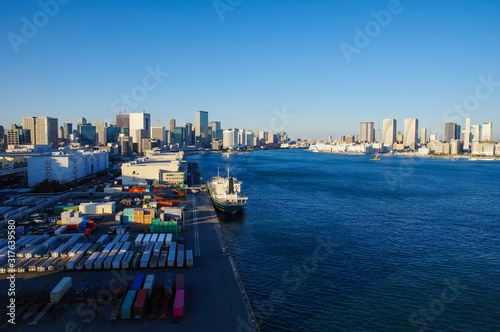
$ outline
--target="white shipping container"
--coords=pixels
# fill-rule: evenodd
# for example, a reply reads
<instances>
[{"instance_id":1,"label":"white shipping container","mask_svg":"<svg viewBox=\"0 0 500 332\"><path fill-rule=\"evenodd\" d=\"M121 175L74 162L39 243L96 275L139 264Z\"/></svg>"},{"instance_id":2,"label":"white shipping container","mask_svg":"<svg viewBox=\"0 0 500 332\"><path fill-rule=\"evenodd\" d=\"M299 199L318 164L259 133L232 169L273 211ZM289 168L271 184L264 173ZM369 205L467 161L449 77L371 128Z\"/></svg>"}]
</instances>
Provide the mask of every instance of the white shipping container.
<instances>
[{"instance_id":1,"label":"white shipping container","mask_svg":"<svg viewBox=\"0 0 500 332\"><path fill-rule=\"evenodd\" d=\"M158 235L160 234L152 234L150 241L153 242L154 242L158 241Z\"/></svg>"},{"instance_id":2,"label":"white shipping container","mask_svg":"<svg viewBox=\"0 0 500 332\"><path fill-rule=\"evenodd\" d=\"M158 241L159 241L163 244L165 244L166 234L159 234L157 242Z\"/></svg>"},{"instance_id":3,"label":"white shipping container","mask_svg":"<svg viewBox=\"0 0 500 332\"><path fill-rule=\"evenodd\" d=\"M50 297L50 302L53 303L59 303L60 301L66 293L70 288L72 284L72 278L70 277L64 277L52 291L51 290Z\"/></svg>"},{"instance_id":4,"label":"white shipping container","mask_svg":"<svg viewBox=\"0 0 500 332\"><path fill-rule=\"evenodd\" d=\"M94 265L95 260L99 257L101 253L96 251L96 252L93 253L86 262L85 265L85 269L90 270L92 270Z\"/></svg>"},{"instance_id":5,"label":"white shipping container","mask_svg":"<svg viewBox=\"0 0 500 332\"><path fill-rule=\"evenodd\" d=\"M130 241L130 234L124 234L121 239L120 242L126 242Z\"/></svg>"},{"instance_id":6,"label":"white shipping container","mask_svg":"<svg viewBox=\"0 0 500 332\"><path fill-rule=\"evenodd\" d=\"M184 250L179 250L177 253L177 267L184 267Z\"/></svg>"},{"instance_id":7,"label":"white shipping container","mask_svg":"<svg viewBox=\"0 0 500 332\"><path fill-rule=\"evenodd\" d=\"M151 274L147 275L144 282L143 289L147 289L148 291L148 297L150 298L152 294L153 286L154 288L154 282L155 276L154 274Z\"/></svg>"},{"instance_id":8,"label":"white shipping container","mask_svg":"<svg viewBox=\"0 0 500 332\"><path fill-rule=\"evenodd\" d=\"M144 244L148 244L146 243L150 242L152 235L153 234L146 234L144 238L142 243Z\"/></svg>"},{"instance_id":9,"label":"white shipping container","mask_svg":"<svg viewBox=\"0 0 500 332\"><path fill-rule=\"evenodd\" d=\"M175 250L170 250L168 255L167 266L170 267L175 267L175 258L176 254Z\"/></svg>"},{"instance_id":10,"label":"white shipping container","mask_svg":"<svg viewBox=\"0 0 500 332\"><path fill-rule=\"evenodd\" d=\"M193 266L193 255L192 250L186 250L186 265L188 268L192 268Z\"/></svg>"}]
</instances>

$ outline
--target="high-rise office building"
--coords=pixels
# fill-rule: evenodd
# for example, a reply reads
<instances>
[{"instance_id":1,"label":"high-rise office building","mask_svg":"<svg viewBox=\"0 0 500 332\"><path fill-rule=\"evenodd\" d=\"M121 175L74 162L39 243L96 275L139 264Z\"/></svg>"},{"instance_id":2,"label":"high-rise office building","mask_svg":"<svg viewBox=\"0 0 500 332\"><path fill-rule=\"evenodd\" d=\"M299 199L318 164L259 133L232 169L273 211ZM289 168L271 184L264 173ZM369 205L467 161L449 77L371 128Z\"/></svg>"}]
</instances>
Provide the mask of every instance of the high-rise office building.
<instances>
[{"instance_id":1,"label":"high-rise office building","mask_svg":"<svg viewBox=\"0 0 500 332\"><path fill-rule=\"evenodd\" d=\"M421 131L420 143L422 144L426 144L427 142L427 128L422 128Z\"/></svg>"},{"instance_id":2,"label":"high-rise office building","mask_svg":"<svg viewBox=\"0 0 500 332\"><path fill-rule=\"evenodd\" d=\"M106 128L106 139L107 143L117 143L119 142L118 137L120 136L122 128L121 128L117 126L111 126Z\"/></svg>"},{"instance_id":3,"label":"high-rise office building","mask_svg":"<svg viewBox=\"0 0 500 332\"><path fill-rule=\"evenodd\" d=\"M63 139L68 140L70 136L71 135L73 130L72 123L68 121L67 120L64 124L63 122L63 129L64 135Z\"/></svg>"},{"instance_id":4,"label":"high-rise office building","mask_svg":"<svg viewBox=\"0 0 500 332\"><path fill-rule=\"evenodd\" d=\"M469 151L471 147L471 120L470 118L466 118L466 122L463 140L464 141L463 148L465 150Z\"/></svg>"},{"instance_id":5,"label":"high-rise office building","mask_svg":"<svg viewBox=\"0 0 500 332\"><path fill-rule=\"evenodd\" d=\"M183 128L184 126L185 143L187 146L191 146L195 144L194 140L193 125L190 123L184 123Z\"/></svg>"},{"instance_id":6,"label":"high-rise office building","mask_svg":"<svg viewBox=\"0 0 500 332\"><path fill-rule=\"evenodd\" d=\"M13 125L10 127L12 128L7 130L6 141L7 139L7 145L23 145L30 144L31 142L31 138L30 129L23 129L15 125Z\"/></svg>"},{"instance_id":7,"label":"high-rise office building","mask_svg":"<svg viewBox=\"0 0 500 332\"><path fill-rule=\"evenodd\" d=\"M102 146L106 146L107 142L107 134L106 132L108 127L106 122L100 121L98 121L93 123L96 129L96 145Z\"/></svg>"},{"instance_id":8,"label":"high-rise office building","mask_svg":"<svg viewBox=\"0 0 500 332\"><path fill-rule=\"evenodd\" d=\"M221 139L222 139L222 134L221 123L218 121L209 121L208 124L209 131L212 137L212 138Z\"/></svg>"},{"instance_id":9,"label":"high-rise office building","mask_svg":"<svg viewBox=\"0 0 500 332\"><path fill-rule=\"evenodd\" d=\"M185 141L185 136L184 127L176 127L175 126L173 136L174 134L173 144L178 144L180 147L184 145Z\"/></svg>"},{"instance_id":10,"label":"high-rise office building","mask_svg":"<svg viewBox=\"0 0 500 332\"><path fill-rule=\"evenodd\" d=\"M245 133L246 137L245 139L248 146L253 148L254 146L254 134L251 130L247 130Z\"/></svg>"},{"instance_id":11,"label":"high-rise office building","mask_svg":"<svg viewBox=\"0 0 500 332\"><path fill-rule=\"evenodd\" d=\"M404 143L404 146L414 150L416 147L418 140L418 119L412 118L414 119L405 119Z\"/></svg>"},{"instance_id":12,"label":"high-rise office building","mask_svg":"<svg viewBox=\"0 0 500 332\"><path fill-rule=\"evenodd\" d=\"M23 129L29 129L31 134L31 144L42 145L52 145L53 148L57 148L58 144L58 119L51 117L24 117L23 120Z\"/></svg>"},{"instance_id":13,"label":"high-rise office building","mask_svg":"<svg viewBox=\"0 0 500 332\"><path fill-rule=\"evenodd\" d=\"M207 147L209 142L208 139L209 135L208 130L208 112L204 111L196 111L195 114L195 140L200 142L202 147Z\"/></svg>"},{"instance_id":14,"label":"high-rise office building","mask_svg":"<svg viewBox=\"0 0 500 332\"><path fill-rule=\"evenodd\" d=\"M223 148L227 149L231 149L237 147L238 145L238 132L234 129L223 130Z\"/></svg>"},{"instance_id":15,"label":"high-rise office building","mask_svg":"<svg viewBox=\"0 0 500 332\"><path fill-rule=\"evenodd\" d=\"M492 122L487 122L489 123L483 123L482 127L481 140L482 141L491 141L492 139Z\"/></svg>"},{"instance_id":16,"label":"high-rise office building","mask_svg":"<svg viewBox=\"0 0 500 332\"><path fill-rule=\"evenodd\" d=\"M479 125L471 125L471 142L474 141L480 141L481 139L481 126Z\"/></svg>"},{"instance_id":17,"label":"high-rise office building","mask_svg":"<svg viewBox=\"0 0 500 332\"><path fill-rule=\"evenodd\" d=\"M162 145L166 144L165 133L165 127L161 126L156 126L158 127L151 127L151 139L154 139L159 141L160 146L164 146Z\"/></svg>"},{"instance_id":18,"label":"high-rise office building","mask_svg":"<svg viewBox=\"0 0 500 332\"><path fill-rule=\"evenodd\" d=\"M454 122L447 122L445 123L444 136L444 140L446 143L450 143L452 140L457 139L456 135L457 131L457 124Z\"/></svg>"},{"instance_id":19,"label":"high-rise office building","mask_svg":"<svg viewBox=\"0 0 500 332\"><path fill-rule=\"evenodd\" d=\"M384 119L383 122L383 134L382 141L384 145L389 146L393 145L396 142L397 138L397 120L393 119Z\"/></svg>"},{"instance_id":20,"label":"high-rise office building","mask_svg":"<svg viewBox=\"0 0 500 332\"><path fill-rule=\"evenodd\" d=\"M87 146L92 147L97 145L96 136L96 127L90 124L83 124L79 126L80 147L81 146Z\"/></svg>"},{"instance_id":21,"label":"high-rise office building","mask_svg":"<svg viewBox=\"0 0 500 332\"><path fill-rule=\"evenodd\" d=\"M142 143L142 139L150 138L151 116L150 114L144 111L140 113L129 113L130 118L129 127L129 134L132 138L134 146L133 151L138 152L142 151L141 147Z\"/></svg>"},{"instance_id":22,"label":"high-rise office building","mask_svg":"<svg viewBox=\"0 0 500 332\"><path fill-rule=\"evenodd\" d=\"M360 142L369 142L371 143L375 141L374 137L375 137L374 123L372 122L361 122L360 124L359 139Z\"/></svg>"},{"instance_id":23,"label":"high-rise office building","mask_svg":"<svg viewBox=\"0 0 500 332\"><path fill-rule=\"evenodd\" d=\"M130 135L129 129L130 127L130 115L128 114L120 114L116 115L116 125L122 129L121 132L125 134L126 135Z\"/></svg>"},{"instance_id":24,"label":"high-rise office building","mask_svg":"<svg viewBox=\"0 0 500 332\"><path fill-rule=\"evenodd\" d=\"M167 139L168 143L169 144L173 144L175 131L176 124L176 120L173 118L172 117L169 121L169 127L168 131L169 131Z\"/></svg>"}]
</instances>

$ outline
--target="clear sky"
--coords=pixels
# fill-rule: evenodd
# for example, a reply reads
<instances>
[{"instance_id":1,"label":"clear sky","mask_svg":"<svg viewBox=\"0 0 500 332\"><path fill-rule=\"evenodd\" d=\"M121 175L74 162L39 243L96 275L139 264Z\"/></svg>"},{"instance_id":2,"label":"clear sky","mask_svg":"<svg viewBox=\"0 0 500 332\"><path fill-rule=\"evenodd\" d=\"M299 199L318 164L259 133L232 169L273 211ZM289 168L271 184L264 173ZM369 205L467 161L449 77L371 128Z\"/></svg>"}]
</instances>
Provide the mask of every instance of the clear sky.
<instances>
[{"instance_id":1,"label":"clear sky","mask_svg":"<svg viewBox=\"0 0 500 332\"><path fill-rule=\"evenodd\" d=\"M126 107L128 112L146 111L166 127L170 118L194 124L194 110L209 111L209 120L220 120L223 128L287 131L292 137L323 139L358 133L360 121L382 122L383 118L396 118L401 132L405 118L416 117L429 132L442 134L445 121L457 121L464 126L465 116L470 115L473 124L493 121L493 139L500 139L500 0L451 0L351 1L287 0L121 1L43 0L39 1L11 0L0 2L0 124L21 123L22 116L55 116L61 123L68 119L74 123L82 115L89 121L113 121L118 109ZM463 111L453 110L454 104L466 106ZM125 94L136 96L126 102L121 97ZM155 80L149 72L157 72Z\"/></svg>"}]
</instances>

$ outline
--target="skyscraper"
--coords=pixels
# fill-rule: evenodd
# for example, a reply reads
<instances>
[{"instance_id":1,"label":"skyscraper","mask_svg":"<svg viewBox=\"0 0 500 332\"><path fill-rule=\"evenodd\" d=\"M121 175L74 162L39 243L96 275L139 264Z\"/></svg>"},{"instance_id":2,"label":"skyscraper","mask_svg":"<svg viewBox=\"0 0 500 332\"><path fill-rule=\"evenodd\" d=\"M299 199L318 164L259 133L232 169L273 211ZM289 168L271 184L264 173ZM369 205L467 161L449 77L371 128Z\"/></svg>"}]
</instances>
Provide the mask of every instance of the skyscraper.
<instances>
[{"instance_id":1,"label":"skyscraper","mask_svg":"<svg viewBox=\"0 0 500 332\"><path fill-rule=\"evenodd\" d=\"M96 141L96 127L90 124L83 124L79 126L80 147L81 146L85 146L87 145L91 147L95 146L97 142Z\"/></svg>"},{"instance_id":2,"label":"skyscraper","mask_svg":"<svg viewBox=\"0 0 500 332\"><path fill-rule=\"evenodd\" d=\"M128 114L120 114L116 115L116 125L122 129L121 132L125 134L126 135L130 135L129 129L130 127L130 115Z\"/></svg>"},{"instance_id":3,"label":"skyscraper","mask_svg":"<svg viewBox=\"0 0 500 332\"><path fill-rule=\"evenodd\" d=\"M151 138L154 139L158 140L160 142L160 146L162 146L166 143L165 136L165 127L159 126L155 127L152 127L151 130Z\"/></svg>"},{"instance_id":4,"label":"skyscraper","mask_svg":"<svg viewBox=\"0 0 500 332\"><path fill-rule=\"evenodd\" d=\"M480 141L481 139L481 126L479 125L471 125L471 142L474 141Z\"/></svg>"},{"instance_id":5,"label":"skyscraper","mask_svg":"<svg viewBox=\"0 0 500 332\"><path fill-rule=\"evenodd\" d=\"M196 141L200 141L202 145L202 147L206 147L208 143L208 139L207 141L209 135L208 130L208 112L204 111L196 111L195 114L195 137Z\"/></svg>"},{"instance_id":6,"label":"skyscraper","mask_svg":"<svg viewBox=\"0 0 500 332\"><path fill-rule=\"evenodd\" d=\"M221 123L218 121L212 121L208 122L208 125L212 138L222 139L222 134Z\"/></svg>"},{"instance_id":7,"label":"skyscraper","mask_svg":"<svg viewBox=\"0 0 500 332\"><path fill-rule=\"evenodd\" d=\"M466 118L465 132L464 134L463 141L464 139L463 149L466 150L470 150L471 146L470 144L471 142L471 120L470 118Z\"/></svg>"},{"instance_id":8,"label":"skyscraper","mask_svg":"<svg viewBox=\"0 0 500 332\"><path fill-rule=\"evenodd\" d=\"M174 140L175 129L176 125L176 120L173 118L172 117L169 121L169 137L167 137L168 143L169 144L173 144Z\"/></svg>"},{"instance_id":9,"label":"skyscraper","mask_svg":"<svg viewBox=\"0 0 500 332\"><path fill-rule=\"evenodd\" d=\"M150 114L144 111L140 113L133 113L129 114L130 118L129 119L129 134L132 138L134 146L133 151L137 152L141 151L140 145L142 144L142 139L150 138L150 134L151 118Z\"/></svg>"},{"instance_id":10,"label":"skyscraper","mask_svg":"<svg viewBox=\"0 0 500 332\"><path fill-rule=\"evenodd\" d=\"M58 144L58 122L57 118L49 117L24 117L23 120L23 129L29 129L31 134L31 144L42 145L52 145L53 148L57 148Z\"/></svg>"},{"instance_id":11,"label":"skyscraper","mask_svg":"<svg viewBox=\"0 0 500 332\"><path fill-rule=\"evenodd\" d=\"M68 122L63 123L64 139L69 139L70 135L71 135L73 130L72 125L72 123L67 121Z\"/></svg>"},{"instance_id":12,"label":"skyscraper","mask_svg":"<svg viewBox=\"0 0 500 332\"><path fill-rule=\"evenodd\" d=\"M427 142L427 128L422 128L421 130L421 134L420 143L422 144L426 144Z\"/></svg>"},{"instance_id":13,"label":"skyscraper","mask_svg":"<svg viewBox=\"0 0 500 332\"><path fill-rule=\"evenodd\" d=\"M453 140L456 139L457 125L455 122L447 122L445 123L444 136L444 141L448 143L449 143Z\"/></svg>"},{"instance_id":14,"label":"skyscraper","mask_svg":"<svg viewBox=\"0 0 500 332\"><path fill-rule=\"evenodd\" d=\"M397 121L394 119L384 119L383 122L383 134L382 141L384 145L388 146L392 145L396 142L397 138Z\"/></svg>"},{"instance_id":15,"label":"skyscraper","mask_svg":"<svg viewBox=\"0 0 500 332\"><path fill-rule=\"evenodd\" d=\"M483 123L482 128L481 141L491 141L492 139L492 122L487 122L489 123Z\"/></svg>"},{"instance_id":16,"label":"skyscraper","mask_svg":"<svg viewBox=\"0 0 500 332\"><path fill-rule=\"evenodd\" d=\"M185 141L186 145L190 146L194 145L194 144L193 125L190 123L184 123L183 128L184 126Z\"/></svg>"},{"instance_id":17,"label":"skyscraper","mask_svg":"<svg viewBox=\"0 0 500 332\"><path fill-rule=\"evenodd\" d=\"M404 144L405 147L409 147L411 149L415 150L418 140L418 119L412 118L414 119L405 119Z\"/></svg>"},{"instance_id":18,"label":"skyscraper","mask_svg":"<svg viewBox=\"0 0 500 332\"><path fill-rule=\"evenodd\" d=\"M370 142L370 143L374 142L375 131L374 130L374 123L372 122L361 122L360 124L359 139L360 142Z\"/></svg>"},{"instance_id":19,"label":"skyscraper","mask_svg":"<svg viewBox=\"0 0 500 332\"><path fill-rule=\"evenodd\" d=\"M93 122L96 129L96 145L100 145L105 146L107 143L107 136L106 132L107 128L107 123L102 121Z\"/></svg>"}]
</instances>

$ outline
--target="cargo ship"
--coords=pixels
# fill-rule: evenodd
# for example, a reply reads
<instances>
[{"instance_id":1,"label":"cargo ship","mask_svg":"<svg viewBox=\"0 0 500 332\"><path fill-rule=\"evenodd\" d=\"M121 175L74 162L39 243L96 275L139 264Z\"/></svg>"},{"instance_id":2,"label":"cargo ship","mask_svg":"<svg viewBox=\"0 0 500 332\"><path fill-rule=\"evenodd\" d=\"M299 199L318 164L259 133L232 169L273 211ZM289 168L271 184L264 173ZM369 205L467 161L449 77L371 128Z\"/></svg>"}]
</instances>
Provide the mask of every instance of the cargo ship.
<instances>
[{"instance_id":1,"label":"cargo ship","mask_svg":"<svg viewBox=\"0 0 500 332\"><path fill-rule=\"evenodd\" d=\"M227 179L218 175L210 179L207 183L207 188L210 194L211 199L215 208L229 214L234 214L242 210L248 199L245 195L241 193L241 184L243 183L235 178L229 176L230 169L228 168L228 174Z\"/></svg>"}]
</instances>

